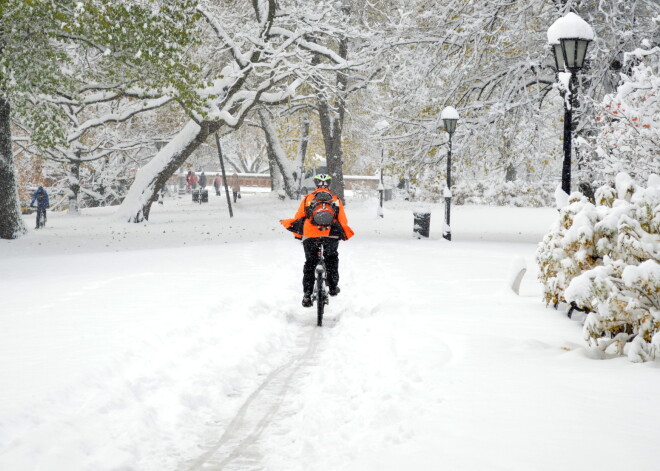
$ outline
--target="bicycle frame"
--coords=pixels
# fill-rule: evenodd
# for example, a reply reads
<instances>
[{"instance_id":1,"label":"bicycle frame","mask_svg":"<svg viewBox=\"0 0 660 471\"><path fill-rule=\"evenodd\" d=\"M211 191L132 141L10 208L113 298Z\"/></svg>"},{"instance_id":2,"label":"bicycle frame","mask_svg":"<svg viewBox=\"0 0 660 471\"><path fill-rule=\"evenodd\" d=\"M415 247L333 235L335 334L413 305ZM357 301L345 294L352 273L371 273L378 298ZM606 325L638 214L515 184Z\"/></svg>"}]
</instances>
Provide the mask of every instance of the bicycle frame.
<instances>
[{"instance_id":1,"label":"bicycle frame","mask_svg":"<svg viewBox=\"0 0 660 471\"><path fill-rule=\"evenodd\" d=\"M315 280L314 289L312 295L312 302L316 302L317 308L317 326L322 326L323 314L325 305L329 303L329 299L326 280L326 270L323 252L323 245L319 245L318 254L318 262L315 271Z\"/></svg>"},{"instance_id":2,"label":"bicycle frame","mask_svg":"<svg viewBox=\"0 0 660 471\"><path fill-rule=\"evenodd\" d=\"M47 219L46 214L46 209L45 207L37 206L37 210L36 225L37 228L41 228L45 227L46 219Z\"/></svg>"}]
</instances>

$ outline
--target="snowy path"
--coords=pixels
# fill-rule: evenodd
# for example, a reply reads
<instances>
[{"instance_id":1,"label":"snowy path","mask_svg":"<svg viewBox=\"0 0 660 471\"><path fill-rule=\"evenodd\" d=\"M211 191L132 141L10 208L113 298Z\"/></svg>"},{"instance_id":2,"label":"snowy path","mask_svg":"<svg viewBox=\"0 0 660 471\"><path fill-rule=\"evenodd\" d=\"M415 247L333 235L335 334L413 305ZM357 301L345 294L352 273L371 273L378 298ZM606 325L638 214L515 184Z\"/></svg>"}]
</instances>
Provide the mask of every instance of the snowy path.
<instances>
[{"instance_id":1,"label":"snowy path","mask_svg":"<svg viewBox=\"0 0 660 471\"><path fill-rule=\"evenodd\" d=\"M283 365L278 367L266 376L264 380L247 398L229 424L225 428L220 439L189 468L190 471L205 470L242 469L262 469L262 463L263 457L255 444L267 427L271 426L282 404L286 399L287 392L303 366L310 366L313 362L320 335L318 328L305 333L305 338L300 353L297 353Z\"/></svg>"},{"instance_id":2,"label":"snowy path","mask_svg":"<svg viewBox=\"0 0 660 471\"><path fill-rule=\"evenodd\" d=\"M277 226L277 217L293 212L291 205L263 215L261 200L245 197L234 220L223 219L214 206L171 205L157 209L148 227L109 224L102 210L79 219L52 216L48 231L0 246L0 273L12 273L0 281L0 470L96 471L279 470L292 471L442 469L465 471L492 469L530 471L633 469L655 471L660 455L655 444L655 426L660 420L660 409L654 391L660 389L657 361L637 366L624 359L594 360L582 342L579 322L543 306L533 267L534 240L547 224L545 213L521 210L457 208L455 242L444 242L436 232L430 240L410 240L410 211L389 208L385 220L375 220L373 206L353 204L349 220L359 236L340 247L342 293L329 304L327 327L316 329L314 311L300 307L301 247ZM523 256L531 268L516 297L507 286L511 265Z\"/></svg>"}]
</instances>

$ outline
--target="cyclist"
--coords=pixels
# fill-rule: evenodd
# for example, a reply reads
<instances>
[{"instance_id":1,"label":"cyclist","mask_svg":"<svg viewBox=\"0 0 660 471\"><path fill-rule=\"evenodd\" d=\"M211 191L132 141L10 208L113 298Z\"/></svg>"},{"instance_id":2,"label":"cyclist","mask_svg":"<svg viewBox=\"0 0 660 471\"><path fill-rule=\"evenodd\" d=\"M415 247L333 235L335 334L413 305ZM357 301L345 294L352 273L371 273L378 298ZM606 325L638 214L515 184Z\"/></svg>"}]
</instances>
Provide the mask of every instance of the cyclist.
<instances>
[{"instance_id":1,"label":"cyclist","mask_svg":"<svg viewBox=\"0 0 660 471\"><path fill-rule=\"evenodd\" d=\"M35 200L37 203L37 212L36 229L40 228L42 224L40 224L43 220L43 224L45 224L46 216L46 210L49 206L49 200L48 195L44 188L40 186L34 194L31 202L30 207L34 207Z\"/></svg>"},{"instance_id":2,"label":"cyclist","mask_svg":"<svg viewBox=\"0 0 660 471\"><path fill-rule=\"evenodd\" d=\"M307 307L312 306L311 296L313 291L315 270L318 260L319 245L323 245L323 251L327 272L327 278L330 296L336 296L340 291L338 284L339 280L339 265L338 248L339 240L347 240L353 236L354 232L349 226L343 205L340 199L329 191L332 176L325 174L314 175L314 181L317 189L305 196L293 218L280 221L285 228L294 233L295 237L302 240L306 259L303 269L303 295L302 306ZM331 210L324 215L319 216L321 211Z\"/></svg>"}]
</instances>

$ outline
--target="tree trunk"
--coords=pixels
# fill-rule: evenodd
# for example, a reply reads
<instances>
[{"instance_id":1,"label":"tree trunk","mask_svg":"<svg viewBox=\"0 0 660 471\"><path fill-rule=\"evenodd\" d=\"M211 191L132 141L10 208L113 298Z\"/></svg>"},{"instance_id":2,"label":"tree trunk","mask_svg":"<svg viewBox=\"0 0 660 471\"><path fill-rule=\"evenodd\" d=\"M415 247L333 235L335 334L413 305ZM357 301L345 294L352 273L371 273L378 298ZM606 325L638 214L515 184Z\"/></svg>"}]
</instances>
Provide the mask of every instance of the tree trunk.
<instances>
[{"instance_id":1,"label":"tree trunk","mask_svg":"<svg viewBox=\"0 0 660 471\"><path fill-rule=\"evenodd\" d=\"M16 177L13 159L12 144L10 122L10 102L6 99L0 96L0 239L15 239L26 233L27 229L21 216L19 200L16 182Z\"/></svg>"},{"instance_id":2,"label":"tree trunk","mask_svg":"<svg viewBox=\"0 0 660 471\"><path fill-rule=\"evenodd\" d=\"M271 179L271 192L278 194L282 192L286 193L284 186L284 180L281 172L277 164L277 159L274 154L271 148L269 146L267 149L267 155L269 163L269 168Z\"/></svg>"},{"instance_id":3,"label":"tree trunk","mask_svg":"<svg viewBox=\"0 0 660 471\"><path fill-rule=\"evenodd\" d=\"M295 178L291 163L287 158L281 146L273 123L267 111L260 109L258 113L260 117L266 140L267 146L267 153L271 166L271 173L272 181L275 182L276 174L272 169L277 168L281 177L284 192L289 199L296 199L295 188Z\"/></svg>"},{"instance_id":4,"label":"tree trunk","mask_svg":"<svg viewBox=\"0 0 660 471\"><path fill-rule=\"evenodd\" d=\"M118 210L117 215L128 222L140 222L148 220L151 206L158 198L158 192L196 149L205 142L208 136L220 128L220 124L203 122L201 126L191 120L177 135L174 139L159 151L154 158L137 172L135 180L122 204Z\"/></svg>"},{"instance_id":5,"label":"tree trunk","mask_svg":"<svg viewBox=\"0 0 660 471\"><path fill-rule=\"evenodd\" d=\"M80 157L81 155L79 149L75 152L79 160L73 160L70 164L69 187L69 203L68 214L75 215L80 215L78 197L80 189Z\"/></svg>"},{"instance_id":6,"label":"tree trunk","mask_svg":"<svg viewBox=\"0 0 660 471\"><path fill-rule=\"evenodd\" d=\"M297 163L298 165L297 174L293 174L297 181L296 186L296 197L300 199L301 193L302 183L304 176L304 163L306 158L309 139L309 131L310 127L309 114L305 114L301 120L301 133L297 157Z\"/></svg>"},{"instance_id":7,"label":"tree trunk","mask_svg":"<svg viewBox=\"0 0 660 471\"><path fill-rule=\"evenodd\" d=\"M346 107L346 93L348 78L346 72L341 71L337 73L337 88L339 89L335 107L335 110L331 110L326 96L320 91L318 95L318 101L319 117L324 143L326 154L326 160L328 172L332 178L330 189L336 195L345 202L344 193L342 136ZM344 59L347 59L348 53L348 42L347 38L340 39L338 55Z\"/></svg>"}]
</instances>

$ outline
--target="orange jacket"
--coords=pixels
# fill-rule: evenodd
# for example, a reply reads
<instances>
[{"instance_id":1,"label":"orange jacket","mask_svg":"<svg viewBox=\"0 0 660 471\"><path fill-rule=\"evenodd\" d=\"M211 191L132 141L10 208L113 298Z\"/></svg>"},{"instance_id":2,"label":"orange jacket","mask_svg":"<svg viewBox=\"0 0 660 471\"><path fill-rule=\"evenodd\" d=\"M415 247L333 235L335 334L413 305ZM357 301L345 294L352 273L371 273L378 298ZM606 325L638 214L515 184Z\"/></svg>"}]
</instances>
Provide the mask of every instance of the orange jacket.
<instances>
[{"instance_id":1,"label":"orange jacket","mask_svg":"<svg viewBox=\"0 0 660 471\"><path fill-rule=\"evenodd\" d=\"M332 203L338 208L336 220L333 225L328 228L321 227L314 224L307 216L307 209L314 200L314 195L320 191L330 191L324 188L320 188L304 197L296 213L292 219L281 220L280 223L288 230L294 233L295 237L299 239L304 238L331 237L336 237L342 240L349 240L354 234L353 230L349 227L343 204L339 198L333 194Z\"/></svg>"}]
</instances>

